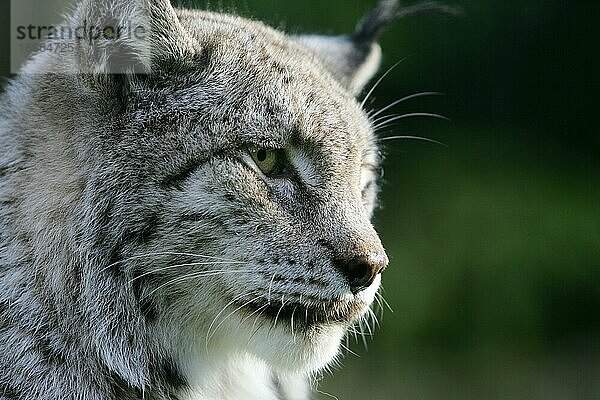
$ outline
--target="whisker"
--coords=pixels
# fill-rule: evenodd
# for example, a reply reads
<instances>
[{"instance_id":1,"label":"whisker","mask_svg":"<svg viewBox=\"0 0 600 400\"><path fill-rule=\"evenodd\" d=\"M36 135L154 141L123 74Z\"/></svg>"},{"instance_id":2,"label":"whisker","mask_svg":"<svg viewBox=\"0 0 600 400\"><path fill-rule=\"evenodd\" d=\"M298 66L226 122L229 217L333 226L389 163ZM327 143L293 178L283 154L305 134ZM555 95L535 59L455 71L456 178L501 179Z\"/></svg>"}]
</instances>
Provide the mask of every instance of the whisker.
<instances>
[{"instance_id":1,"label":"whisker","mask_svg":"<svg viewBox=\"0 0 600 400\"><path fill-rule=\"evenodd\" d=\"M131 283L144 277L157 273L169 270L185 267L199 266L206 265L227 265L232 264L229 262L201 262L197 263L193 263L181 264L160 268L152 271L147 272L136 277L128 282ZM209 272L215 272L214 270ZM244 263L238 263L241 264L246 264ZM205 271L208 272L210 271Z\"/></svg>"},{"instance_id":2,"label":"whisker","mask_svg":"<svg viewBox=\"0 0 600 400\"><path fill-rule=\"evenodd\" d=\"M386 306L390 311L392 313L394 313L394 311L393 309L385 298L383 293L379 293L379 292L377 293L380 298ZM381 291L384 292L385 292L385 290L383 286L381 286Z\"/></svg>"},{"instance_id":3,"label":"whisker","mask_svg":"<svg viewBox=\"0 0 600 400\"><path fill-rule=\"evenodd\" d=\"M366 335L364 331L363 320L364 322L364 318L365 317L361 318L359 322L360 330L360 336L362 340L365 350L368 351L368 344L366 339Z\"/></svg>"},{"instance_id":4,"label":"whisker","mask_svg":"<svg viewBox=\"0 0 600 400\"><path fill-rule=\"evenodd\" d=\"M267 305L269 304L264 304L264 305L260 307L251 313L243 319L241 323L243 324L244 322L253 316L262 311L269 306ZM254 299L257 300L261 297L258 297Z\"/></svg>"},{"instance_id":5,"label":"whisker","mask_svg":"<svg viewBox=\"0 0 600 400\"><path fill-rule=\"evenodd\" d=\"M323 302L322 306L324 315L325 315L325 317L327 324L330 324L329 315L328 315L326 306Z\"/></svg>"},{"instance_id":6,"label":"whisker","mask_svg":"<svg viewBox=\"0 0 600 400\"><path fill-rule=\"evenodd\" d=\"M249 336L246 346L248 346L253 339L256 334L260 331L260 329L263 325L263 320L255 330L255 327L257 323L263 314L264 310L268 307L268 304L266 304L260 308L259 309L260 311L256 317L252 326L253 333Z\"/></svg>"},{"instance_id":7,"label":"whisker","mask_svg":"<svg viewBox=\"0 0 600 400\"><path fill-rule=\"evenodd\" d=\"M282 295L281 302L282 304L278 311L278 312L276 315L273 325L269 331L270 333L272 329L276 327L278 320L279 317L281 312L285 306L285 295Z\"/></svg>"},{"instance_id":8,"label":"whisker","mask_svg":"<svg viewBox=\"0 0 600 400\"><path fill-rule=\"evenodd\" d=\"M416 98L428 96L442 96L444 93L436 92L422 92L407 96L393 102L392 103L371 115L370 116L371 118L375 118L390 109L402 103Z\"/></svg>"},{"instance_id":9,"label":"whisker","mask_svg":"<svg viewBox=\"0 0 600 400\"><path fill-rule=\"evenodd\" d=\"M353 327L350 331L353 335L355 343L358 343L358 332L356 328L357 327Z\"/></svg>"},{"instance_id":10,"label":"whisker","mask_svg":"<svg viewBox=\"0 0 600 400\"><path fill-rule=\"evenodd\" d=\"M305 304L305 321L308 321L309 317L308 319L308 308Z\"/></svg>"},{"instance_id":11,"label":"whisker","mask_svg":"<svg viewBox=\"0 0 600 400\"><path fill-rule=\"evenodd\" d=\"M269 306L271 303L272 285L273 285L276 275L276 273L274 273L270 281L268 291L268 298L267 298Z\"/></svg>"},{"instance_id":12,"label":"whisker","mask_svg":"<svg viewBox=\"0 0 600 400\"><path fill-rule=\"evenodd\" d=\"M379 297L379 293L377 293L375 297L376 302L379 308L383 308L383 306L381 301Z\"/></svg>"},{"instance_id":13,"label":"whisker","mask_svg":"<svg viewBox=\"0 0 600 400\"><path fill-rule=\"evenodd\" d=\"M153 290L149 294L142 297L142 300L149 297L161 289L169 285L182 282L188 280L207 277L217 276L221 275L234 274L241 273L239 274L248 273L253 273L256 271L248 270L216 270L214 271L201 271L188 274L172 279Z\"/></svg>"},{"instance_id":14,"label":"whisker","mask_svg":"<svg viewBox=\"0 0 600 400\"><path fill-rule=\"evenodd\" d=\"M138 259L142 259L155 256L176 256L195 257L224 262L239 263L243 263L243 262L229 259L191 253L165 252L157 252L153 253L149 253L128 257L124 259L115 262L107 266L100 270L101 273L115 266L129 261Z\"/></svg>"},{"instance_id":15,"label":"whisker","mask_svg":"<svg viewBox=\"0 0 600 400\"><path fill-rule=\"evenodd\" d=\"M407 59L403 58L387 70L376 82L361 103L361 108L363 108L370 97L374 92L376 89L389 74L399 65Z\"/></svg>"},{"instance_id":16,"label":"whisker","mask_svg":"<svg viewBox=\"0 0 600 400\"><path fill-rule=\"evenodd\" d=\"M295 306L293 312L292 310L291 319L291 332L294 345L296 342L296 337L294 327L294 316L298 306Z\"/></svg>"},{"instance_id":17,"label":"whisker","mask_svg":"<svg viewBox=\"0 0 600 400\"><path fill-rule=\"evenodd\" d=\"M374 327L381 328L381 326L377 317L374 311L370 309L369 308L368 312L371 318L374 323Z\"/></svg>"},{"instance_id":18,"label":"whisker","mask_svg":"<svg viewBox=\"0 0 600 400\"><path fill-rule=\"evenodd\" d=\"M339 400L339 398L333 395L326 392L324 392L318 389L316 389L316 392L322 395L326 396L331 399L338 400ZM331 371L328 372L331 374Z\"/></svg>"},{"instance_id":19,"label":"whisker","mask_svg":"<svg viewBox=\"0 0 600 400\"><path fill-rule=\"evenodd\" d=\"M350 349L349 336L348 332L345 336L345 348L347 348L349 350Z\"/></svg>"},{"instance_id":20,"label":"whisker","mask_svg":"<svg viewBox=\"0 0 600 400\"><path fill-rule=\"evenodd\" d=\"M225 311L229 306L240 300L248 295L249 294L243 294L235 297L223 307L221 311L217 314L209 326L209 327L206 333L206 350L208 354L209 348L209 341L212 337L212 335L210 335L212 329L214 325L218 319Z\"/></svg>"},{"instance_id":21,"label":"whisker","mask_svg":"<svg viewBox=\"0 0 600 400\"><path fill-rule=\"evenodd\" d=\"M415 136L408 136L404 135L402 136L393 136L380 138L379 141L382 142L394 140L412 140L423 141L431 143L442 146L442 147L449 148L449 146L442 142L433 139Z\"/></svg>"},{"instance_id":22,"label":"whisker","mask_svg":"<svg viewBox=\"0 0 600 400\"><path fill-rule=\"evenodd\" d=\"M373 337L373 329L371 327L370 322L367 316L362 317L364 318L365 324L370 337Z\"/></svg>"},{"instance_id":23,"label":"whisker","mask_svg":"<svg viewBox=\"0 0 600 400\"><path fill-rule=\"evenodd\" d=\"M340 345L343 349L344 350L356 357L361 358L361 356L355 352L351 350L348 346L342 343Z\"/></svg>"},{"instance_id":24,"label":"whisker","mask_svg":"<svg viewBox=\"0 0 600 400\"><path fill-rule=\"evenodd\" d=\"M358 327L351 327L347 329L347 332L354 334L354 335L359 334L360 334L360 331L356 328ZM356 343L358 343L358 338L356 337L354 337Z\"/></svg>"},{"instance_id":25,"label":"whisker","mask_svg":"<svg viewBox=\"0 0 600 400\"><path fill-rule=\"evenodd\" d=\"M372 128L376 131L386 127L391 123L397 121L410 118L419 117L426 117L440 119L447 121L451 121L450 119L442 115L431 113L409 113L407 114L397 115L390 117L392 118L384 119L387 117L383 117L375 121L377 124Z\"/></svg>"},{"instance_id":26,"label":"whisker","mask_svg":"<svg viewBox=\"0 0 600 400\"><path fill-rule=\"evenodd\" d=\"M375 299L377 306L380 320L383 320L384 314L384 307L382 302L380 298L380 294L378 293L376 293Z\"/></svg>"},{"instance_id":27,"label":"whisker","mask_svg":"<svg viewBox=\"0 0 600 400\"><path fill-rule=\"evenodd\" d=\"M241 310L259 298L259 296L256 296L249 301L240 306L233 311L224 318L214 329L211 336L207 338L207 342L208 344L217 332L220 327L232 316L237 312Z\"/></svg>"}]
</instances>

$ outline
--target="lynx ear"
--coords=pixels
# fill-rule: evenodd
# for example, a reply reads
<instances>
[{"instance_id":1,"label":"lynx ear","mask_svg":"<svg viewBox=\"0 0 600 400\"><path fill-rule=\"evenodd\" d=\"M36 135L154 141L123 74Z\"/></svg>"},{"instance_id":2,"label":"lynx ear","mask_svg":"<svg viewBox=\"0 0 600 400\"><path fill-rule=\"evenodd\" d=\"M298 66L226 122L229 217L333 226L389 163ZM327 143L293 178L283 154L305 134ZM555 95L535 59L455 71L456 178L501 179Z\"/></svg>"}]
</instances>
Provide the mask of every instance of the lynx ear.
<instances>
[{"instance_id":1,"label":"lynx ear","mask_svg":"<svg viewBox=\"0 0 600 400\"><path fill-rule=\"evenodd\" d=\"M85 75L97 75L151 73L154 62L158 59L190 51L195 48L193 41L183 29L173 8L168 0L85 0L79 6L71 23L71 28L74 33L75 55L78 72Z\"/></svg>"},{"instance_id":2,"label":"lynx ear","mask_svg":"<svg viewBox=\"0 0 600 400\"><path fill-rule=\"evenodd\" d=\"M350 36L342 36L334 37L314 35L306 35L295 37L299 42L313 51L320 60L333 75L348 91L354 95L358 95L377 72L380 66L382 53L381 48L377 43L355 43Z\"/></svg>"},{"instance_id":3,"label":"lynx ear","mask_svg":"<svg viewBox=\"0 0 600 400\"><path fill-rule=\"evenodd\" d=\"M399 0L380 0L375 9L363 19L353 34L335 37L312 35L296 36L296 40L314 52L337 79L354 95L358 95L377 72L379 68L381 59L381 49L377 41L386 28L399 19L408 16L424 13L438 13L454 15L461 13L459 9L438 4L434 2L426 2L402 8Z\"/></svg>"}]
</instances>

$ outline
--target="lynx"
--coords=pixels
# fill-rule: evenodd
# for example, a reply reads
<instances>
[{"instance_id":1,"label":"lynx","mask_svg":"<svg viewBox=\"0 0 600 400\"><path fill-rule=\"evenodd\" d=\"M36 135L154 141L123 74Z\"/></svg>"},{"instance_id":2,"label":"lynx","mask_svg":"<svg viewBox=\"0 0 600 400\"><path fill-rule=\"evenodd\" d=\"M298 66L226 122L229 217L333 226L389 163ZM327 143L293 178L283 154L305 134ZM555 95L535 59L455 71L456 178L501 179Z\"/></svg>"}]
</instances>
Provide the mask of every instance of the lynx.
<instances>
[{"instance_id":1,"label":"lynx","mask_svg":"<svg viewBox=\"0 0 600 400\"><path fill-rule=\"evenodd\" d=\"M357 98L380 67L381 49L376 42L386 26L407 13L396 1L382 0L350 36L286 35L258 22L224 14L174 8L167 0L84 0L64 24L70 29L52 32L48 41L73 51L65 53L40 51L24 65L20 74L9 83L0 103L0 400L213 399L309 399L312 378L336 358L345 332L368 313L389 260L370 220L375 207L381 158L371 121Z\"/></svg>"}]
</instances>

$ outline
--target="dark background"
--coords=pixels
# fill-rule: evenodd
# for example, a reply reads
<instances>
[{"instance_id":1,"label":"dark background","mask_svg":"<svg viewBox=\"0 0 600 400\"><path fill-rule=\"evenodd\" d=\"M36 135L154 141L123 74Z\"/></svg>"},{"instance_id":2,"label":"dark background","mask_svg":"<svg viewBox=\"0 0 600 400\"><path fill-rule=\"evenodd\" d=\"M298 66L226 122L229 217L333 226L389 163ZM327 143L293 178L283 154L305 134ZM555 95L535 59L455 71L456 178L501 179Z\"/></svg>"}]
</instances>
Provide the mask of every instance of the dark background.
<instances>
[{"instance_id":1,"label":"dark background","mask_svg":"<svg viewBox=\"0 0 600 400\"><path fill-rule=\"evenodd\" d=\"M356 355L347 354L339 371L324 375L321 390L342 399L600 399L600 186L600 136L598 130L597 97L600 90L597 21L600 11L596 2L547 0L539 1L456 0L467 12L463 18L424 16L404 20L388 31L383 40L384 70L403 59L377 89L367 107L377 109L406 95L424 91L442 91L446 96L416 99L397 106L393 113L434 112L449 116L451 122L420 118L408 119L381 135L418 135L444 142L448 148L425 142L402 140L387 142L384 189L376 222L393 262L384 276L385 296L394 311L385 310L381 327L367 345L349 340ZM336 34L348 32L375 1L367 0L292 1L256 0L211 2L209 8L251 16L291 32L314 32ZM2 77L8 74L8 42L0 43ZM196 1L198 7L207 8L207 1Z\"/></svg>"}]
</instances>

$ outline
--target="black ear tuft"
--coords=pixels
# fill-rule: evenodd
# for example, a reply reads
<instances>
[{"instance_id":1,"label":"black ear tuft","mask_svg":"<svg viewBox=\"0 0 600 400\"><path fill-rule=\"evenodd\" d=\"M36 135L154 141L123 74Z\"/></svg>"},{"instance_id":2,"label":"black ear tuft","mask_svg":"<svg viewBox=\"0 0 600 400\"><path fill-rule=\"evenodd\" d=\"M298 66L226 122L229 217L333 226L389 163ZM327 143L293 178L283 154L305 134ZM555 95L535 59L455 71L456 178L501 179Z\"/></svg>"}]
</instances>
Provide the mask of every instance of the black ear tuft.
<instances>
[{"instance_id":1,"label":"black ear tuft","mask_svg":"<svg viewBox=\"0 0 600 400\"><path fill-rule=\"evenodd\" d=\"M297 40L316 54L338 81L354 95L358 95L377 72L379 68L381 57L381 50L377 42L379 38L388 27L396 21L407 16L429 13L433 13L449 15L457 15L461 13L461 9L444 5L429 1L401 8L399 0L380 0L375 9L361 21L354 33L349 35L333 37L314 35L306 35L298 36Z\"/></svg>"},{"instance_id":2,"label":"black ear tuft","mask_svg":"<svg viewBox=\"0 0 600 400\"><path fill-rule=\"evenodd\" d=\"M373 11L364 18L352 35L352 40L357 43L369 42L368 43L376 42L386 29L392 24L398 20L407 17L422 14L438 14L454 16L460 15L463 11L459 8L445 5L430 1L419 3L405 7L400 7L400 0L381 0Z\"/></svg>"}]
</instances>

